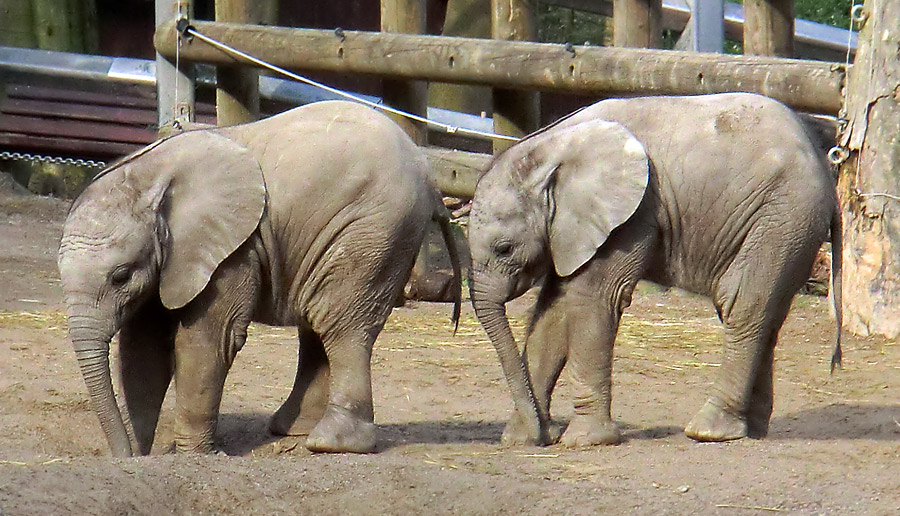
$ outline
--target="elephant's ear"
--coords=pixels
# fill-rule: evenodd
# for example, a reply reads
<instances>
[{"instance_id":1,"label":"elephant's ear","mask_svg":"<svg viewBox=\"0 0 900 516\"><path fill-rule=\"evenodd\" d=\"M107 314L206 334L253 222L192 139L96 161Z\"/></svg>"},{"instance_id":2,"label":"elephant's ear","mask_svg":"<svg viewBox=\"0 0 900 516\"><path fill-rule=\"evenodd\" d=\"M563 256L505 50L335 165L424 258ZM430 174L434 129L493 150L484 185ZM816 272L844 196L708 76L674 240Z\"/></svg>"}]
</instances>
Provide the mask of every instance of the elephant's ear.
<instances>
[{"instance_id":1,"label":"elephant's ear","mask_svg":"<svg viewBox=\"0 0 900 516\"><path fill-rule=\"evenodd\" d=\"M196 297L207 285L216 268L255 231L264 212L266 201L266 187L259 162L244 147L225 137L210 131L194 131L172 137L155 148L129 168L132 178L144 195L143 201L160 213L168 229L167 252L160 275L160 296L164 307L171 309L181 308Z\"/></svg>"},{"instance_id":2,"label":"elephant's ear","mask_svg":"<svg viewBox=\"0 0 900 516\"><path fill-rule=\"evenodd\" d=\"M557 274L564 277L573 273L592 257L614 229L627 221L637 209L647 189L650 163L643 145L623 125L601 120L590 120L552 133L550 145L558 151L554 177L547 184L550 207L550 217L548 226L550 251Z\"/></svg>"}]
</instances>

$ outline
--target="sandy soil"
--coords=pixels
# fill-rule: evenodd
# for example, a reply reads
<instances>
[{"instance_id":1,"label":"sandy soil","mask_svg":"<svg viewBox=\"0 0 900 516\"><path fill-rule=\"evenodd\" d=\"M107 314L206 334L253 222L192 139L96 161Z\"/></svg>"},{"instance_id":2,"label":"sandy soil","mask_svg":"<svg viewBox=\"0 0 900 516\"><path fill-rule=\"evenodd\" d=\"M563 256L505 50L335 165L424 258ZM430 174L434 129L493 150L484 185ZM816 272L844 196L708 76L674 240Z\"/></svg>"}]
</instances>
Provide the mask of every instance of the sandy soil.
<instances>
[{"instance_id":1,"label":"sandy soil","mask_svg":"<svg viewBox=\"0 0 900 516\"><path fill-rule=\"evenodd\" d=\"M798 296L777 350L775 411L769 438L721 444L698 444L686 438L681 430L701 404L717 370L721 332L709 303L701 298L644 284L624 320L616 350L614 414L628 439L621 445L580 450L558 448L500 448L499 437L512 405L493 350L467 306L458 335L451 335L449 306L423 303L395 310L376 345L373 370L379 450L371 455L312 455L298 438L275 438L266 432L267 419L288 392L295 367L295 334L289 329L256 326L230 373L220 418L219 439L226 456L177 456L166 452L171 441L171 400L167 401L154 456L125 460L111 460L68 344L55 264L56 247L66 203L46 198L0 197L0 511L3 515L104 514L706 514L726 515L785 514L900 515L900 346L895 342L847 337L843 372L828 375L832 326L825 298ZM572 413L570 391L565 371L553 405L554 416L565 419ZM520 336L527 316L528 297L510 307Z\"/></svg>"}]
</instances>

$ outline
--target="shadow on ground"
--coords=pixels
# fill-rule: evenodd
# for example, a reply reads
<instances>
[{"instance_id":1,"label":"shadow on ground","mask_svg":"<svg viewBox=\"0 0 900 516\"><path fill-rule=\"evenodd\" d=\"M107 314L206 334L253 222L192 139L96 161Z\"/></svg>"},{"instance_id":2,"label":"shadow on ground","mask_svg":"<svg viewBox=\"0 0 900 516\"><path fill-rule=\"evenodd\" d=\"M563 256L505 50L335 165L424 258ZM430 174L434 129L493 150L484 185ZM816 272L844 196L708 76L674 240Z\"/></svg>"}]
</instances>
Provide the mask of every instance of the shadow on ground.
<instances>
[{"instance_id":1,"label":"shadow on ground","mask_svg":"<svg viewBox=\"0 0 900 516\"><path fill-rule=\"evenodd\" d=\"M769 439L805 439L812 440L857 439L888 441L900 441L900 405L860 404L849 404L839 403L823 407L797 412L771 420Z\"/></svg>"}]
</instances>

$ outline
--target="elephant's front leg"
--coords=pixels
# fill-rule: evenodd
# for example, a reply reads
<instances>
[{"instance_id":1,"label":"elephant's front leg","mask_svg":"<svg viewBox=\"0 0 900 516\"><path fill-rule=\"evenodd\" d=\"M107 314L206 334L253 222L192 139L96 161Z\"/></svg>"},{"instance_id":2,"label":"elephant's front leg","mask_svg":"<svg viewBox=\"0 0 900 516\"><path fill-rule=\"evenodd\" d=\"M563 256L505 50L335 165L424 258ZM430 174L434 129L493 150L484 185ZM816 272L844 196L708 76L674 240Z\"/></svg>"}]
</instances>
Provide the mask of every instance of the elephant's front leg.
<instances>
[{"instance_id":1,"label":"elephant's front leg","mask_svg":"<svg viewBox=\"0 0 900 516\"><path fill-rule=\"evenodd\" d=\"M147 455L151 450L163 400L173 374L173 349L175 333L175 322L157 299L149 302L143 307L122 327L119 338L120 362L123 393L138 451L142 455Z\"/></svg>"},{"instance_id":2,"label":"elephant's front leg","mask_svg":"<svg viewBox=\"0 0 900 516\"><path fill-rule=\"evenodd\" d=\"M328 399L328 387L330 376L328 361L321 339L310 329L301 327L299 339L298 367L294 384L290 395L272 417L269 428L272 433L278 435L308 435L324 414Z\"/></svg>"},{"instance_id":3,"label":"elephant's front leg","mask_svg":"<svg viewBox=\"0 0 900 516\"><path fill-rule=\"evenodd\" d=\"M524 354L538 407L550 422L548 433L552 443L558 441L563 429L550 419L550 406L553 391L567 359L569 342L565 335L566 329L565 309L561 308L562 304L553 299L554 287L543 288L537 304L529 332L526 338ZM524 419L517 409L504 429L501 442L505 445L522 445L528 442L529 438Z\"/></svg>"},{"instance_id":4,"label":"elephant's front leg","mask_svg":"<svg viewBox=\"0 0 900 516\"><path fill-rule=\"evenodd\" d=\"M220 352L218 340L212 331L201 327L192 326L181 328L176 337L175 346L175 375L176 399L174 428L176 452L189 452L208 453L214 451L214 438L225 379L234 355L226 356Z\"/></svg>"},{"instance_id":5,"label":"elephant's front leg","mask_svg":"<svg viewBox=\"0 0 900 516\"><path fill-rule=\"evenodd\" d=\"M620 431L611 417L611 377L614 342L619 323L620 313L617 307L598 311L596 298L577 297L564 300L559 308L565 312L562 335L569 341L569 366L575 389L574 405L575 415L561 438L562 444L568 447L615 444L621 440Z\"/></svg>"}]
</instances>

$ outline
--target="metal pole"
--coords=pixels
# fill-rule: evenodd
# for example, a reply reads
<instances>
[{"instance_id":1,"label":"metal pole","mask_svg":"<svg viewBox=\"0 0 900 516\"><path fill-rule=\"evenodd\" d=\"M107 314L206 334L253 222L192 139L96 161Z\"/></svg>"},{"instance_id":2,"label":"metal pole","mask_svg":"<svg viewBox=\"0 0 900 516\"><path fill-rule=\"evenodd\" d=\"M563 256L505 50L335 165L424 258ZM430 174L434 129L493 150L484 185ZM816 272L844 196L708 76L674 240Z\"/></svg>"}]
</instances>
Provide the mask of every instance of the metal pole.
<instances>
[{"instance_id":1,"label":"metal pole","mask_svg":"<svg viewBox=\"0 0 900 516\"><path fill-rule=\"evenodd\" d=\"M157 90L158 104L158 118L160 134L164 135L170 131L176 123L193 122L195 115L194 66L186 61L176 58L171 61L157 52L156 57ZM193 15L193 6L191 0L156 0L156 28L181 16L191 18ZM180 61L177 68L176 61Z\"/></svg>"},{"instance_id":2,"label":"metal pole","mask_svg":"<svg viewBox=\"0 0 900 516\"><path fill-rule=\"evenodd\" d=\"M724 46L724 0L688 0L692 7L692 13L689 23L691 32L691 51L722 53Z\"/></svg>"}]
</instances>

